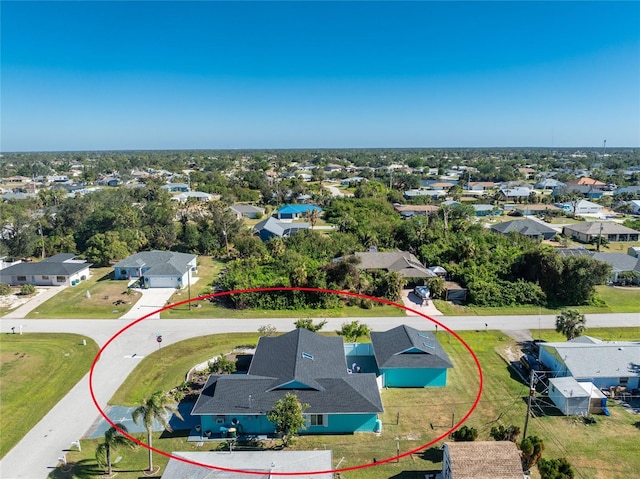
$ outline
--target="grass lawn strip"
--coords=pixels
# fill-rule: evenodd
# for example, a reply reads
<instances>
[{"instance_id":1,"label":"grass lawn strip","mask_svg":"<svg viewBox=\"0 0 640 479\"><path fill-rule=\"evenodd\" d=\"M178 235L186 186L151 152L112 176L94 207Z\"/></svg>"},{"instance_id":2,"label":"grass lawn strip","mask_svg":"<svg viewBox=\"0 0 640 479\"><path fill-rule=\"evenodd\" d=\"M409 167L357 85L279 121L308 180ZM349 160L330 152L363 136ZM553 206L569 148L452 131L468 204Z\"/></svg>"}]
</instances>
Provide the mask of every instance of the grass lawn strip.
<instances>
[{"instance_id":1,"label":"grass lawn strip","mask_svg":"<svg viewBox=\"0 0 640 479\"><path fill-rule=\"evenodd\" d=\"M395 456L398 443L402 452L419 447L447 431L453 419L456 423L470 407L477 390L478 380L476 367L465 348L447 334L439 333L439 339L454 364L446 388L420 389L384 389L382 395L385 412L382 416L383 432L380 436L368 434L316 436L303 436L297 440L294 449L332 449L335 466L342 459L340 467L347 467ZM637 440L637 418L614 403L610 403L611 417L597 416L597 424L587 426L579 418L559 416L534 417L529 421L529 435L539 435L545 442L545 458L567 457L581 478L632 478L640 467L640 445ZM499 331L484 332L463 332L459 335L468 342L480 360L484 375L484 391L478 407L466 424L479 429L479 440L488 440L491 427L498 424L523 426L526 408L527 387L495 351L515 343ZM189 346L190 340L167 347L163 352L167 358L180 358L184 365L184 369L163 368L163 378L151 370L150 365L161 363L156 353L148 357L149 364L141 363L136 370L140 375L126 383L113 399L112 403L124 404L117 397L132 399L139 396L135 390L137 382L144 384L147 391L170 388L179 383L190 366L216 354L229 351L237 345L257 339L255 335L221 334L218 342L213 335ZM384 464L371 468L344 473L342 477L352 479L401 477L405 479L423 478L426 471L435 471L441 468L441 452L435 447L402 459L397 463ZM631 340L640 338L640 328L619 328L610 330L594 329L587 332L593 336L611 340ZM160 439L153 444L164 451L193 450L194 446L181 439ZM139 471L144 470L146 457L143 453L138 464L126 466L129 471L138 468L136 473L118 473L125 479L139 477ZM552 331L541 331L542 338L549 341L562 340L562 336ZM166 459L158 456L157 461L164 466ZM202 347L209 347L208 353L203 356ZM214 446L206 445L199 450L208 450ZM175 352L167 353L171 347L177 347ZM92 457L88 451L84 457Z\"/></svg>"},{"instance_id":2,"label":"grass lawn strip","mask_svg":"<svg viewBox=\"0 0 640 479\"><path fill-rule=\"evenodd\" d=\"M38 307L27 315L28 319L49 318L78 319L114 319L119 317L129 310L136 303L140 296L139 292L131 289L131 294L127 294L127 281L113 281L113 268L92 268L90 278L76 286L66 288ZM89 297L86 296L89 290Z\"/></svg>"},{"instance_id":3,"label":"grass lawn strip","mask_svg":"<svg viewBox=\"0 0 640 479\"><path fill-rule=\"evenodd\" d=\"M98 346L91 340L83 336L72 334L58 334L26 333L22 335L16 334L3 334L0 356L0 389L2 396L0 403L0 457L4 456L28 431L44 417L89 370L92 361L98 351ZM82 345L83 339L87 339L87 346Z\"/></svg>"}]
</instances>

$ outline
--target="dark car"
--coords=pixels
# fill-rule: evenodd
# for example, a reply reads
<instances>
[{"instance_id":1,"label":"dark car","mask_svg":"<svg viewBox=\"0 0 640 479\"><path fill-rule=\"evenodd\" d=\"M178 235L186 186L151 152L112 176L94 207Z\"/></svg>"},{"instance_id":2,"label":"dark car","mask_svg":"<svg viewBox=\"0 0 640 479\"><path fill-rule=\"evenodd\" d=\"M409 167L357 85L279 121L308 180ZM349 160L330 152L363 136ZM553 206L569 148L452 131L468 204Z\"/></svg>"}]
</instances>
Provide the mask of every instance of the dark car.
<instances>
[{"instance_id":1,"label":"dark car","mask_svg":"<svg viewBox=\"0 0 640 479\"><path fill-rule=\"evenodd\" d=\"M416 294L420 299L424 300L428 300L430 297L430 292L428 287L426 286L416 286L414 289L414 294Z\"/></svg>"}]
</instances>

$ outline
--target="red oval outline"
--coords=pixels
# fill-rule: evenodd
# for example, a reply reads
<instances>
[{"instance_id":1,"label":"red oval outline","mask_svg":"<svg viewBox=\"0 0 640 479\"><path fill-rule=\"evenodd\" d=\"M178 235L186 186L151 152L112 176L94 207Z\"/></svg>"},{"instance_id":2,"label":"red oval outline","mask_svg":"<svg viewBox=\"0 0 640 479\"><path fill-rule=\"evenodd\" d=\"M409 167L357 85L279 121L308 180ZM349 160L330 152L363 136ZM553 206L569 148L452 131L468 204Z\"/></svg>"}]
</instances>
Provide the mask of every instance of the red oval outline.
<instances>
[{"instance_id":1,"label":"red oval outline","mask_svg":"<svg viewBox=\"0 0 640 479\"><path fill-rule=\"evenodd\" d=\"M101 356L102 352L120 335L140 322L163 311L191 302L236 294L275 291L297 291L327 293L361 298L397 307L416 314L428 320L441 327L459 341L471 355L477 367L479 376L479 385L478 392L470 409L452 428L428 443L398 455L370 463L343 468L318 471L288 472L269 472L275 476L295 476L304 474L312 475L344 472L371 467L397 460L425 449L440 441L457 429L469 418L479 403L483 388L483 374L479 360L469 345L456 333L441 322L414 309L382 298L373 297L353 292L318 288L300 287L263 287L214 293L185 300L171 304L145 315L122 328L106 342L98 352L92 363L89 375L89 387L92 401L105 420L122 434L139 445L160 455L178 460L188 464L227 472L260 475L265 471L250 471L220 467L201 463L177 456L155 448L135 438L120 428L110 419L99 405L94 393L93 384L94 369Z\"/></svg>"}]
</instances>

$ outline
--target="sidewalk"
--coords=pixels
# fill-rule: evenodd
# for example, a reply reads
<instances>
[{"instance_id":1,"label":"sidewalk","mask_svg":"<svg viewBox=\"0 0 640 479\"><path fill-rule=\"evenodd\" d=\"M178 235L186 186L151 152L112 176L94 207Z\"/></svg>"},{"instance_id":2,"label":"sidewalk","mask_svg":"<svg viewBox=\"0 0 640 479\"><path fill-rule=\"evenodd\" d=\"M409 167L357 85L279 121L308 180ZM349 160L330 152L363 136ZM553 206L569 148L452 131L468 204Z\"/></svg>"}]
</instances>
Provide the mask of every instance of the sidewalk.
<instances>
[{"instance_id":1,"label":"sidewalk","mask_svg":"<svg viewBox=\"0 0 640 479\"><path fill-rule=\"evenodd\" d=\"M26 303L11 311L2 317L2 319L22 319L29 313L57 294L68 286L65 285L61 286L44 287L40 286L38 288L43 290Z\"/></svg>"}]
</instances>

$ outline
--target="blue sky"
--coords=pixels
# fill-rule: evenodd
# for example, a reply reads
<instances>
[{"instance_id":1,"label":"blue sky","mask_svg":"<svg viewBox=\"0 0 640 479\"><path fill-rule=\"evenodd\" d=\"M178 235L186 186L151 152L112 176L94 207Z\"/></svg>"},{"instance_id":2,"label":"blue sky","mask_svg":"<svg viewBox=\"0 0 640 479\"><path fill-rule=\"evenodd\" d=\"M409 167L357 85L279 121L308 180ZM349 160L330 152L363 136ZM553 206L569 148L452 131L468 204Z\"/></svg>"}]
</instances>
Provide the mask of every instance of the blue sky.
<instances>
[{"instance_id":1,"label":"blue sky","mask_svg":"<svg viewBox=\"0 0 640 479\"><path fill-rule=\"evenodd\" d=\"M595 146L640 146L640 2L281 2L1 2L1 151L129 149L252 148Z\"/></svg>"}]
</instances>

